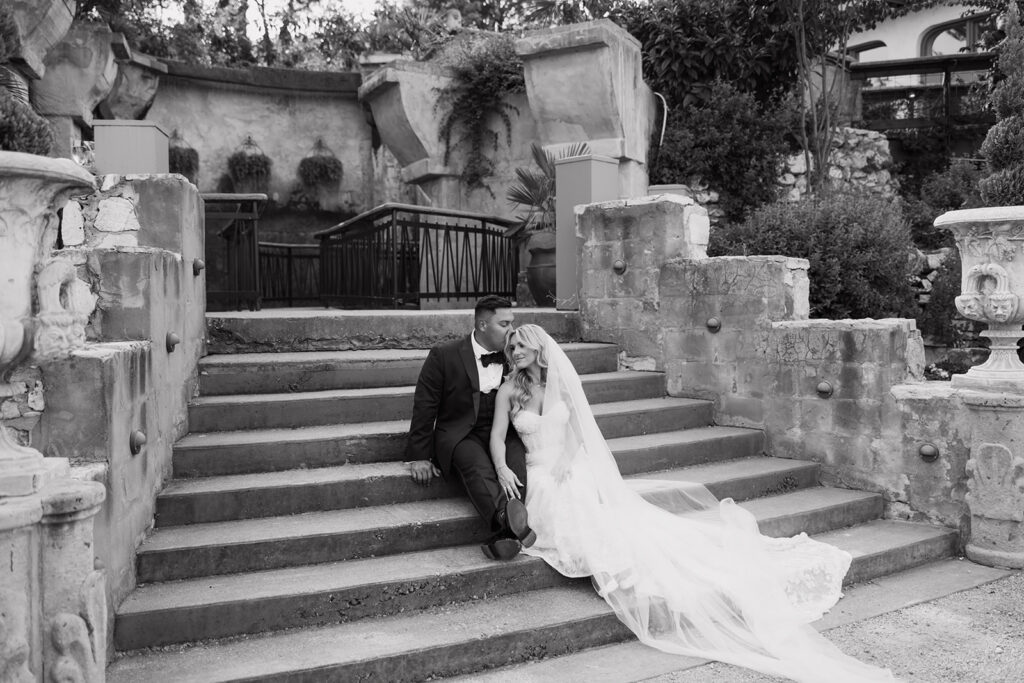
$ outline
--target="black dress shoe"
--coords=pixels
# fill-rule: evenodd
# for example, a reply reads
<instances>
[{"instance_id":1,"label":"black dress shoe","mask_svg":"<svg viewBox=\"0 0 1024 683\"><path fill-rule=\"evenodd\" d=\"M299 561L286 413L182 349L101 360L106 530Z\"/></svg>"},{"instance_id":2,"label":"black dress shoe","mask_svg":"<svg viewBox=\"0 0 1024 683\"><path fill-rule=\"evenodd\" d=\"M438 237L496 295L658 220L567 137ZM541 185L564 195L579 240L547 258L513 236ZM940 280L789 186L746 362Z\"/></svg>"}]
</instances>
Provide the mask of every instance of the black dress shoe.
<instances>
[{"instance_id":1,"label":"black dress shoe","mask_svg":"<svg viewBox=\"0 0 1024 683\"><path fill-rule=\"evenodd\" d=\"M521 543L523 547L531 547L536 540L536 533L529 527L527 510L524 504L518 499L510 499L506 505L504 513L504 521L507 528Z\"/></svg>"},{"instance_id":2,"label":"black dress shoe","mask_svg":"<svg viewBox=\"0 0 1024 683\"><path fill-rule=\"evenodd\" d=\"M513 559L521 550L521 544L517 539L503 538L497 538L489 541L481 546L483 553L488 559L505 561Z\"/></svg>"}]
</instances>

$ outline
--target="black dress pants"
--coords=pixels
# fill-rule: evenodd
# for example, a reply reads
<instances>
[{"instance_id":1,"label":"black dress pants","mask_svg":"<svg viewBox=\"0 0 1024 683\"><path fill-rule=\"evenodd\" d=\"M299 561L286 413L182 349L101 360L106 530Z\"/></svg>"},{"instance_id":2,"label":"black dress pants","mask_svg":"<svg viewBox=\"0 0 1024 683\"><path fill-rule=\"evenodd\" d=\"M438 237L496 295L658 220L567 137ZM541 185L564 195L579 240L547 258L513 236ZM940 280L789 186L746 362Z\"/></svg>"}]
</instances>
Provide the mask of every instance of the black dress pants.
<instances>
[{"instance_id":1,"label":"black dress pants","mask_svg":"<svg viewBox=\"0 0 1024 683\"><path fill-rule=\"evenodd\" d=\"M493 412L494 392L488 395L482 395L479 415L473 430L452 450L451 469L457 472L469 497L482 519L490 525L493 532L501 532L504 526L497 520L497 511L503 510L508 500L499 482L489 452L489 442ZM510 427L510 438L506 438L506 463L524 485L521 494L525 490L526 476L525 448L522 442Z\"/></svg>"}]
</instances>

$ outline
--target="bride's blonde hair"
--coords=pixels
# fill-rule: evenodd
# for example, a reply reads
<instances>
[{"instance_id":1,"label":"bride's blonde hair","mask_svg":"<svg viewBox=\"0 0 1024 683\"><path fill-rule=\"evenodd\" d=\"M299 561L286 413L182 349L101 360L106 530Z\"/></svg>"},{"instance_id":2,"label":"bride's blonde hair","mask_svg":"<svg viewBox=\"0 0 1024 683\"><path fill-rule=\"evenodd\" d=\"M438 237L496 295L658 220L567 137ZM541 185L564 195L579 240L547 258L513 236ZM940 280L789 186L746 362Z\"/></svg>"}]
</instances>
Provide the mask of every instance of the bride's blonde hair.
<instances>
[{"instance_id":1,"label":"bride's blonde hair","mask_svg":"<svg viewBox=\"0 0 1024 683\"><path fill-rule=\"evenodd\" d=\"M510 365L514 367L512 356L513 345L518 341L522 342L523 346L537 353L536 361L541 369L541 384L546 383L548 363L546 347L543 338L544 332L541 327L531 324L524 324L514 330L507 340L505 353ZM510 374L513 387L511 415L514 416L524 408L533 396L533 392L536 387L526 369L515 368Z\"/></svg>"}]
</instances>

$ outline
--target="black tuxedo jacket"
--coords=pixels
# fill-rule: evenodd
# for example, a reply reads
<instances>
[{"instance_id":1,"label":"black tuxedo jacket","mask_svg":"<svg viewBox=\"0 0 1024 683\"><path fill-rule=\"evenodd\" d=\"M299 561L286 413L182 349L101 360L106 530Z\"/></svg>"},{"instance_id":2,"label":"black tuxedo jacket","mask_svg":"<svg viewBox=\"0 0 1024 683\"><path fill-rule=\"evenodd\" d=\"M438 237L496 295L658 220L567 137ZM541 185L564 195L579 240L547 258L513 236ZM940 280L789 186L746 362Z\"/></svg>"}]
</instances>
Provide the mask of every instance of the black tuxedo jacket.
<instances>
[{"instance_id":1,"label":"black tuxedo jacket","mask_svg":"<svg viewBox=\"0 0 1024 683\"><path fill-rule=\"evenodd\" d=\"M452 452L457 444L469 434L476 421L481 395L476 359L469 335L463 338L434 348L430 351L420 373L414 396L413 414L405 455L405 460L432 460L447 478L450 469ZM505 442L520 440L515 430L510 427ZM503 372L507 374L507 364Z\"/></svg>"}]
</instances>

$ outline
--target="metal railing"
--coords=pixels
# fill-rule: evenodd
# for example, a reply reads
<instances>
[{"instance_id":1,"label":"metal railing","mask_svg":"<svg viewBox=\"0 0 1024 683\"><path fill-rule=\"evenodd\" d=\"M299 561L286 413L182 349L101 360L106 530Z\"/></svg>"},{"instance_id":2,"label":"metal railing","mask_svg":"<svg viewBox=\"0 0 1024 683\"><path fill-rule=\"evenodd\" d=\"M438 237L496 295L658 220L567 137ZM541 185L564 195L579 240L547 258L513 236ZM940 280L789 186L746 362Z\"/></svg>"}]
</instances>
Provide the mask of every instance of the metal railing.
<instances>
[{"instance_id":1,"label":"metal railing","mask_svg":"<svg viewBox=\"0 0 1024 683\"><path fill-rule=\"evenodd\" d=\"M411 205L388 203L314 235L320 240L320 295L324 304L343 307L416 308L433 303L452 303L474 299L488 293L514 298L519 268L517 248L504 232L516 221L466 212Z\"/></svg>"},{"instance_id":2,"label":"metal railing","mask_svg":"<svg viewBox=\"0 0 1024 683\"><path fill-rule=\"evenodd\" d=\"M320 247L315 244L296 244L265 242L259 242L259 263L261 274L261 299L264 304L282 304L288 306L309 306L319 304Z\"/></svg>"},{"instance_id":3,"label":"metal railing","mask_svg":"<svg viewBox=\"0 0 1024 683\"><path fill-rule=\"evenodd\" d=\"M993 53L982 52L852 64L850 68L850 79L858 86L861 103L859 120L855 126L876 130L891 130L992 123L994 118L975 93L975 84L979 83L979 73L989 70L994 58Z\"/></svg>"},{"instance_id":4,"label":"metal railing","mask_svg":"<svg viewBox=\"0 0 1024 683\"><path fill-rule=\"evenodd\" d=\"M203 193L206 225L207 302L215 308L221 307L246 308L259 311L261 305L261 285L258 250L259 234L258 219L268 197L264 194L245 194Z\"/></svg>"}]
</instances>

